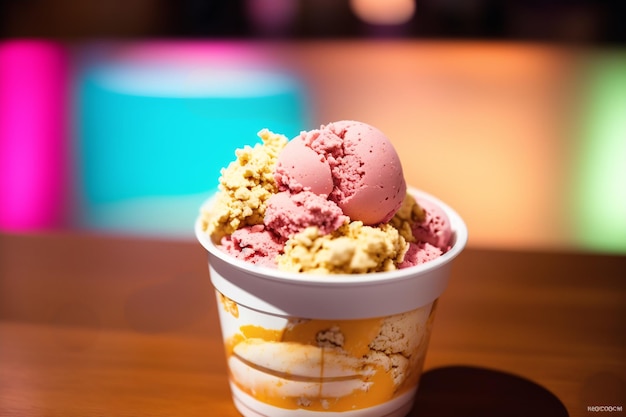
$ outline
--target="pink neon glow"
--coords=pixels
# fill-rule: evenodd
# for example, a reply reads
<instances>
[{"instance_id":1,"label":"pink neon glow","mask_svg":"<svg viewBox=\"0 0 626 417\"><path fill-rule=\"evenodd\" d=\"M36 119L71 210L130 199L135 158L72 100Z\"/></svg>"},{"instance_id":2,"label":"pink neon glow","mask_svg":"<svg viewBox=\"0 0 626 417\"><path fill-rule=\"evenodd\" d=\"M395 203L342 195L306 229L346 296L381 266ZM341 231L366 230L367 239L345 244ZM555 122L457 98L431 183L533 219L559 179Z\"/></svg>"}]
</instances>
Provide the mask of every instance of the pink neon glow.
<instances>
[{"instance_id":1,"label":"pink neon glow","mask_svg":"<svg viewBox=\"0 0 626 417\"><path fill-rule=\"evenodd\" d=\"M0 229L16 231L58 226L63 214L64 194L65 139L66 67L66 55L62 47L51 42L28 40L13 40L0 43Z\"/></svg>"},{"instance_id":2,"label":"pink neon glow","mask_svg":"<svg viewBox=\"0 0 626 417\"><path fill-rule=\"evenodd\" d=\"M104 50L110 47L113 57L123 61L155 63L154 62L185 64L205 64L214 62L236 64L247 66L267 64L271 61L261 47L233 41L214 41L210 42L196 41L177 41L157 40L155 41L145 41L134 43L126 43L120 46L114 43L102 45Z\"/></svg>"}]
</instances>

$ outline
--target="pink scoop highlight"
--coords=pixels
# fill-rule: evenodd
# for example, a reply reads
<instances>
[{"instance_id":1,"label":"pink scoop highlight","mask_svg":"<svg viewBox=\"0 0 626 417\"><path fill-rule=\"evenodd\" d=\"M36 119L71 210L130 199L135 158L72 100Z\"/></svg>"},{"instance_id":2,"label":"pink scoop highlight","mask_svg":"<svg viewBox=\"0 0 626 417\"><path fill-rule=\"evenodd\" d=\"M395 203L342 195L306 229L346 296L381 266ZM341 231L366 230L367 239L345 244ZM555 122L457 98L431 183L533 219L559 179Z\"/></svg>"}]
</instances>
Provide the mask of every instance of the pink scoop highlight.
<instances>
[{"instance_id":1,"label":"pink scoop highlight","mask_svg":"<svg viewBox=\"0 0 626 417\"><path fill-rule=\"evenodd\" d=\"M367 225L374 225L389 221L401 205L406 193L406 185L400 160L391 142L380 130L361 122L345 120L328 124L320 129L304 132L290 141L279 157L277 171L275 178L281 190L288 189L293 192L298 192L304 189L320 195L328 196L351 220L358 220Z\"/></svg>"},{"instance_id":2,"label":"pink scoop highlight","mask_svg":"<svg viewBox=\"0 0 626 417\"><path fill-rule=\"evenodd\" d=\"M12 231L29 230L59 226L63 215L64 197L64 175L66 140L66 125L65 121L66 101L67 62L65 50L61 46L51 42L30 40L15 40L0 43L0 229Z\"/></svg>"}]
</instances>

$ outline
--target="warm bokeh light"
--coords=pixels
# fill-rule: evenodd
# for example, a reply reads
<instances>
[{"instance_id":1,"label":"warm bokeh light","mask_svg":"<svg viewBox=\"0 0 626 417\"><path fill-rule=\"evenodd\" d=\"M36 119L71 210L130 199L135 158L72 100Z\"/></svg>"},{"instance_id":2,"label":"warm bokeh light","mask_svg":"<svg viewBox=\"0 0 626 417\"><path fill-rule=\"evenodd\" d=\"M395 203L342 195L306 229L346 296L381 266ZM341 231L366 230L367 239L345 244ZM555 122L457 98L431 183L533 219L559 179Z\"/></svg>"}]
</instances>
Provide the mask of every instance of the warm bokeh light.
<instances>
[{"instance_id":1,"label":"warm bokeh light","mask_svg":"<svg viewBox=\"0 0 626 417\"><path fill-rule=\"evenodd\" d=\"M57 227L63 222L66 198L65 192L66 136L66 83L68 62L65 49L53 42L29 40L0 41L0 230L28 230Z\"/></svg>"},{"instance_id":2,"label":"warm bokeh light","mask_svg":"<svg viewBox=\"0 0 626 417\"><path fill-rule=\"evenodd\" d=\"M380 25L400 25L410 21L415 12L416 7L415 0L350 0L350 5L353 12L363 21L369 24Z\"/></svg>"},{"instance_id":3,"label":"warm bokeh light","mask_svg":"<svg viewBox=\"0 0 626 417\"><path fill-rule=\"evenodd\" d=\"M458 210L468 224L470 245L486 247L531 248L573 247L571 231L564 228L564 191L567 179L562 176L568 160L564 150L569 145L562 126L570 122L565 114L566 98L572 87L568 78L573 56L550 46L527 44L489 44L477 42L347 43L318 44L299 55L308 77L318 107L317 116L320 122L341 118L362 120L378 127L389 136L398 150L409 183L439 197Z\"/></svg>"}]
</instances>

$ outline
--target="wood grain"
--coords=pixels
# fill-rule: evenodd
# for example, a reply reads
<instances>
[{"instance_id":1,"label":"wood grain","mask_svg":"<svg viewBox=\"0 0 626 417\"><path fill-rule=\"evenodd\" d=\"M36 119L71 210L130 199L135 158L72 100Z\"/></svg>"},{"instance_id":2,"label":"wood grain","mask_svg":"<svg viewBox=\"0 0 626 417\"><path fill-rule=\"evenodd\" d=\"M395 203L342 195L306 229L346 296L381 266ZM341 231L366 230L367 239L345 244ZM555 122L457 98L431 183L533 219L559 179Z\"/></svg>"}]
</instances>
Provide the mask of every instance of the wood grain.
<instances>
[{"instance_id":1,"label":"wood grain","mask_svg":"<svg viewBox=\"0 0 626 417\"><path fill-rule=\"evenodd\" d=\"M213 291L209 281L205 252L196 242L166 241L74 234L22 235L0 235L0 416L238 416L230 396ZM624 406L626 289L626 257L570 253L509 252L468 248L455 262L449 287L440 300L424 374L433 377L441 370L459 371L449 375L469 376L453 366L479 368L495 383L504 375L521 378L552 393L565 407L570 416L588 416L587 406L602 405ZM412 415L423 409L445 416L451 402L466 402L468 407L481 405L493 395L487 383L482 397L464 398L458 393L433 392L427 405L420 398ZM424 378L424 393L439 389L430 378ZM510 401L521 400L522 391L512 392ZM499 405L498 415L507 415L506 405Z\"/></svg>"}]
</instances>

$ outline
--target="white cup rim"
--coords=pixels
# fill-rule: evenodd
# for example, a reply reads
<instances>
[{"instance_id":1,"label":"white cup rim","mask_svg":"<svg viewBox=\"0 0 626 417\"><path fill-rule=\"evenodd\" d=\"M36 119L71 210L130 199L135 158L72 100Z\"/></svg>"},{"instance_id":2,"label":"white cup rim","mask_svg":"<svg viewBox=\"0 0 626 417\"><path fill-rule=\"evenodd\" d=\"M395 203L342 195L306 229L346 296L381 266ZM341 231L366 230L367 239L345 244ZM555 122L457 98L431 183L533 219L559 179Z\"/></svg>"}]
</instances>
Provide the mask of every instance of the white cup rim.
<instances>
[{"instance_id":1,"label":"white cup rim","mask_svg":"<svg viewBox=\"0 0 626 417\"><path fill-rule=\"evenodd\" d=\"M217 247L206 232L202 230L202 215L197 217L194 228L196 237L201 244L210 254L235 267L245 271L250 274L273 280L286 282L294 284L305 283L310 286L321 285L328 287L339 286L360 286L370 284L379 284L389 281L412 279L436 269L450 262L462 252L468 242L468 233L466 225L458 213L442 201L430 194L412 187L408 187L408 192L420 199L427 199L443 209L450 220L452 231L452 246L447 252L435 259L416 266L390 271L365 274L312 274L283 271L275 268L257 265L238 259ZM206 200L203 206L211 205L214 195Z\"/></svg>"}]
</instances>

